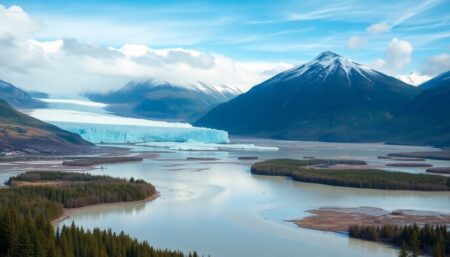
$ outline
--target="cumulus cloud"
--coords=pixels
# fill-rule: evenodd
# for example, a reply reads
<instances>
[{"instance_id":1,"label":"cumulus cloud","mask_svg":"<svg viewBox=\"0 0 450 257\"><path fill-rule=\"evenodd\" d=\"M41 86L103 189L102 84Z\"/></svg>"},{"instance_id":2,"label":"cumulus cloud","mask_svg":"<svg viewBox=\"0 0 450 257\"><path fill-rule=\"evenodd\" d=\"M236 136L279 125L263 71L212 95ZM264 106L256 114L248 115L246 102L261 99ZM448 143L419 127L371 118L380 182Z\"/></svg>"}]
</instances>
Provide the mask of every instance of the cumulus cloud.
<instances>
[{"instance_id":1,"label":"cumulus cloud","mask_svg":"<svg viewBox=\"0 0 450 257\"><path fill-rule=\"evenodd\" d=\"M423 69L423 73L428 75L430 76L434 76L446 71L450 71L450 54L445 53L441 53L441 54L434 56L430 58L426 61Z\"/></svg>"},{"instance_id":2,"label":"cumulus cloud","mask_svg":"<svg viewBox=\"0 0 450 257\"><path fill-rule=\"evenodd\" d=\"M130 80L150 79L180 84L193 84L199 81L211 84L224 84L236 87L244 91L266 79L278 72L293 67L289 64L276 62L264 62L238 61L223 55L214 53L181 48L173 48L155 49L143 44L127 44L117 47L98 45L84 42L71 38L66 38L49 41L44 41L33 39L35 33L43 28L43 23L29 16L24 10L17 6L5 7L0 4L0 78L17 84L26 89L42 91L60 95L74 95L91 90L106 91L120 87Z\"/></svg>"},{"instance_id":3,"label":"cumulus cloud","mask_svg":"<svg viewBox=\"0 0 450 257\"><path fill-rule=\"evenodd\" d=\"M366 31L371 34L378 34L388 32L390 31L391 27L392 26L385 22L379 22L381 23L377 23L370 25L372 26L367 27Z\"/></svg>"},{"instance_id":4,"label":"cumulus cloud","mask_svg":"<svg viewBox=\"0 0 450 257\"><path fill-rule=\"evenodd\" d=\"M268 78L276 72L293 67L287 63L267 62L242 62L219 54L180 48L166 49L154 49L144 45L134 45L126 44L118 48L102 46L80 42L74 39L64 39L51 41L21 40L8 35L0 35L0 77L7 80L18 83L28 89L50 92L61 95L73 95L92 90L106 91L120 87L130 80L150 79L180 84L193 84L198 81L214 84L224 84L240 88L243 92L252 86ZM21 74L26 71L27 75Z\"/></svg>"},{"instance_id":5,"label":"cumulus cloud","mask_svg":"<svg viewBox=\"0 0 450 257\"><path fill-rule=\"evenodd\" d=\"M408 84L412 85L417 86L431 79L431 77L426 75L423 75L417 72L414 71L409 74L403 75L398 75L397 78Z\"/></svg>"},{"instance_id":6,"label":"cumulus cloud","mask_svg":"<svg viewBox=\"0 0 450 257\"><path fill-rule=\"evenodd\" d=\"M9 34L16 38L26 38L33 34L43 27L43 23L36 19L31 18L20 6L13 5L8 8L0 4L0 35L5 34Z\"/></svg>"},{"instance_id":7,"label":"cumulus cloud","mask_svg":"<svg viewBox=\"0 0 450 257\"><path fill-rule=\"evenodd\" d=\"M351 49L355 49L363 46L367 44L368 43L368 39L366 37L358 36L354 35L349 39L347 43L347 47Z\"/></svg>"},{"instance_id":8,"label":"cumulus cloud","mask_svg":"<svg viewBox=\"0 0 450 257\"><path fill-rule=\"evenodd\" d=\"M0 34L0 65L9 69L19 72L24 72L28 71L32 67L37 67L45 65L45 61L44 51L39 47L30 43L29 41L25 41L19 40L9 34Z\"/></svg>"},{"instance_id":9,"label":"cumulus cloud","mask_svg":"<svg viewBox=\"0 0 450 257\"><path fill-rule=\"evenodd\" d=\"M413 48L411 44L407 41L395 38L391 40L391 41L388 45L387 50L386 48L387 61L394 69L398 70L403 68L411 62L411 55L413 51Z\"/></svg>"},{"instance_id":10,"label":"cumulus cloud","mask_svg":"<svg viewBox=\"0 0 450 257\"><path fill-rule=\"evenodd\" d=\"M411 62L412 58L411 56L413 51L413 47L408 41L404 40L400 40L394 37L389 43L385 51L385 59L378 59L373 62L371 66L375 68L389 74L395 74L400 71L401 71Z\"/></svg>"}]
</instances>

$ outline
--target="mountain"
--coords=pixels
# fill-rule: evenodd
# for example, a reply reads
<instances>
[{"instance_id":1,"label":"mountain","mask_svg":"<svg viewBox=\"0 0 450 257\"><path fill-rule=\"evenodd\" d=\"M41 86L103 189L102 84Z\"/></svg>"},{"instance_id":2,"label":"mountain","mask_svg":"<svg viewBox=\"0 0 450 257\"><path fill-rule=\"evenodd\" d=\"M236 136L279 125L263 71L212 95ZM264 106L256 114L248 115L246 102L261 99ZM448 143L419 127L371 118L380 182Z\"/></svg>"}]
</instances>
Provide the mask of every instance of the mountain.
<instances>
[{"instance_id":1,"label":"mountain","mask_svg":"<svg viewBox=\"0 0 450 257\"><path fill-rule=\"evenodd\" d=\"M28 93L31 97L36 98L49 98L49 95L47 93L38 91L28 91Z\"/></svg>"},{"instance_id":2,"label":"mountain","mask_svg":"<svg viewBox=\"0 0 450 257\"><path fill-rule=\"evenodd\" d=\"M219 105L195 122L195 125L227 130L232 134L303 140L336 141L384 141L387 134L385 127L399 111L419 93L419 89L396 79L328 51L320 54L312 61L281 73L269 79L254 87L249 91L225 103Z\"/></svg>"},{"instance_id":3,"label":"mountain","mask_svg":"<svg viewBox=\"0 0 450 257\"><path fill-rule=\"evenodd\" d=\"M150 80L141 82L135 81L130 82L120 89L116 91L112 91L105 94L89 93L84 95L91 100L109 104L107 109L117 114L127 116L133 116L157 119L183 121L190 121L205 113L218 104L228 101L241 93L239 90L223 85L214 86L199 82L187 85L179 85L167 83L161 83Z\"/></svg>"},{"instance_id":4,"label":"mountain","mask_svg":"<svg viewBox=\"0 0 450 257\"><path fill-rule=\"evenodd\" d=\"M0 80L0 98L16 108L24 109L31 108L41 108L45 107L45 103L35 99L28 93L22 90L7 82Z\"/></svg>"},{"instance_id":5,"label":"mountain","mask_svg":"<svg viewBox=\"0 0 450 257\"><path fill-rule=\"evenodd\" d=\"M420 88L424 90L429 89L435 88L443 86L450 86L450 71L446 71L448 72L444 72L438 75L434 78L420 85Z\"/></svg>"},{"instance_id":6,"label":"mountain","mask_svg":"<svg viewBox=\"0 0 450 257\"><path fill-rule=\"evenodd\" d=\"M405 106L399 118L399 122L403 124L404 129L402 135L399 139L400 142L408 142L426 144L441 147L450 145L450 70L437 76L419 86L423 91L409 103Z\"/></svg>"},{"instance_id":7,"label":"mountain","mask_svg":"<svg viewBox=\"0 0 450 257\"><path fill-rule=\"evenodd\" d=\"M38 120L13 109L7 102L0 100L0 152L19 151L30 153L59 153L57 154L70 153L86 149L87 146L91 146L91 144L83 140L79 135L65 131L57 127Z\"/></svg>"}]
</instances>

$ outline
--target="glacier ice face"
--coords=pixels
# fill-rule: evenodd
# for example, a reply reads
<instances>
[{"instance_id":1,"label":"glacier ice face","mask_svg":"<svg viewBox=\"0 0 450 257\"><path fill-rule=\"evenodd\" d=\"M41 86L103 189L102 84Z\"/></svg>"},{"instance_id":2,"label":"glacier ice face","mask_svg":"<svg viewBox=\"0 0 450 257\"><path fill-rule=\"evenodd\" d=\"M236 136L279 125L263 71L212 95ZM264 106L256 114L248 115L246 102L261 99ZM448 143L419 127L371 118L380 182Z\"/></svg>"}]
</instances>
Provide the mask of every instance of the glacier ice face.
<instances>
[{"instance_id":1,"label":"glacier ice face","mask_svg":"<svg viewBox=\"0 0 450 257\"><path fill-rule=\"evenodd\" d=\"M48 122L68 131L79 134L82 138L93 143L131 143L154 142L185 142L194 140L203 143L229 143L228 133L226 131L204 128L195 127L187 123L158 121L142 119L122 117L111 115L102 109L103 106L93 102L59 99L47 99L50 109L35 109L30 111L29 114L38 119Z\"/></svg>"},{"instance_id":2,"label":"glacier ice face","mask_svg":"<svg viewBox=\"0 0 450 257\"><path fill-rule=\"evenodd\" d=\"M84 139L93 143L131 143L154 142L186 142L192 140L204 143L229 143L228 133L225 131L205 128L191 127L176 127L141 126L123 125L101 124L58 122L51 122L55 125L61 128L80 135Z\"/></svg>"}]
</instances>

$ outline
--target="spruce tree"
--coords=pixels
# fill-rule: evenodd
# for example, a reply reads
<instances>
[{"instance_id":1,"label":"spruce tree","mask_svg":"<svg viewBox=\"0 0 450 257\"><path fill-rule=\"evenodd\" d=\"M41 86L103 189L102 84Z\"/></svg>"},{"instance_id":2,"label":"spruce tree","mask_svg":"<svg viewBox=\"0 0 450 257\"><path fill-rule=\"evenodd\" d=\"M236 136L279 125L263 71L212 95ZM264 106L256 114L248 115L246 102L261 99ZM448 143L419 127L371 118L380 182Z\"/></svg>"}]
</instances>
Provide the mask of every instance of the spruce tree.
<instances>
[{"instance_id":1,"label":"spruce tree","mask_svg":"<svg viewBox=\"0 0 450 257\"><path fill-rule=\"evenodd\" d=\"M407 248L406 242L404 241L403 240L402 245L398 256L401 257L408 257Z\"/></svg>"}]
</instances>

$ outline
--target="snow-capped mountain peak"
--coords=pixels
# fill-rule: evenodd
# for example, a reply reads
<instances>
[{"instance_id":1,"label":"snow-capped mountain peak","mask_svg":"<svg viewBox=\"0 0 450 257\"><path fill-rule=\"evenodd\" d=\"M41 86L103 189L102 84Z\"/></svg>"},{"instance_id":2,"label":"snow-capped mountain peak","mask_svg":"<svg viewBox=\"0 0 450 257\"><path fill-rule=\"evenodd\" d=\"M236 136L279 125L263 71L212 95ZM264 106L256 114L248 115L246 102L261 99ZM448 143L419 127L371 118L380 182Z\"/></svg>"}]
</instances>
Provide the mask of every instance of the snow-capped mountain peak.
<instances>
[{"instance_id":1,"label":"snow-capped mountain peak","mask_svg":"<svg viewBox=\"0 0 450 257\"><path fill-rule=\"evenodd\" d=\"M301 77L306 77L309 79L325 81L330 75L340 71L347 79L350 84L351 76L355 73L367 80L371 83L371 80L368 75L377 73L377 72L365 66L343 57L331 51L327 51L323 52L311 61L302 65L295 67L280 74L281 75L277 79L285 80L289 80L294 79Z\"/></svg>"},{"instance_id":2,"label":"snow-capped mountain peak","mask_svg":"<svg viewBox=\"0 0 450 257\"><path fill-rule=\"evenodd\" d=\"M171 87L176 88L180 88L203 93L209 95L213 96L220 99L223 98L225 99L236 96L242 93L238 88L222 84L214 85L207 83L198 81L191 83L173 83L166 81L160 81L149 79L150 80L141 81L135 80L128 83L120 90L125 91L129 91L133 90L137 87L150 88L164 87L169 88Z\"/></svg>"}]
</instances>

